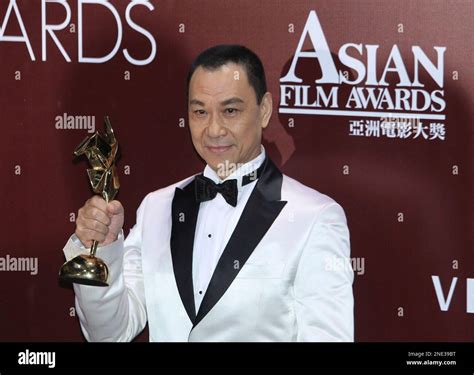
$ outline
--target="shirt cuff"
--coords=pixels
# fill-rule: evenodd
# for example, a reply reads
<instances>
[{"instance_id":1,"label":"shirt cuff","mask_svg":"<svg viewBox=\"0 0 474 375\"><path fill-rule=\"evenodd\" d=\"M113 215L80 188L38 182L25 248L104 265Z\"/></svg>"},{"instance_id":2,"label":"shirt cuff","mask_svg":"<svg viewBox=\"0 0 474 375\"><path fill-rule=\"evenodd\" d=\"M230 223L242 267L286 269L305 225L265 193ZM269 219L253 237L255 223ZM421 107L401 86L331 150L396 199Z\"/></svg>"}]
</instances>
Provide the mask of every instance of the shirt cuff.
<instances>
[{"instance_id":1,"label":"shirt cuff","mask_svg":"<svg viewBox=\"0 0 474 375\"><path fill-rule=\"evenodd\" d=\"M96 253L96 256L103 259L104 261L108 260L112 261L116 258L118 254L123 255L121 252L117 251L117 247L123 248L124 236L122 229L117 238L117 240L105 246L99 246ZM69 239L64 248L63 247L63 252L67 261L68 261L79 255L84 254L90 254L90 248L86 248L74 233Z\"/></svg>"}]
</instances>

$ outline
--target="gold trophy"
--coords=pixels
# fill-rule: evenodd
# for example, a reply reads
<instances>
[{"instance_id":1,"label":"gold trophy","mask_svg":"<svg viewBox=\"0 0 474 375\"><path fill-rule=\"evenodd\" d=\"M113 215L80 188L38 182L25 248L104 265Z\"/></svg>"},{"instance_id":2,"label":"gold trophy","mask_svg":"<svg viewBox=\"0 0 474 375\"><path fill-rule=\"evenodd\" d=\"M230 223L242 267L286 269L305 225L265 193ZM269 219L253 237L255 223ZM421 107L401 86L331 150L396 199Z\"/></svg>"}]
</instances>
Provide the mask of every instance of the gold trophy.
<instances>
[{"instance_id":1,"label":"gold trophy","mask_svg":"<svg viewBox=\"0 0 474 375\"><path fill-rule=\"evenodd\" d=\"M92 135L85 138L74 151L75 157L85 154L92 168L87 169L87 173L94 193L99 194L103 197L106 202L113 200L120 186L115 167L116 157L117 159L118 144L109 120L108 116L105 116L105 134L97 131ZM64 281L93 286L108 286L107 282L108 276L108 268L103 260L95 256L98 246L98 242L94 240L89 255L82 254L64 263L60 270L59 275L60 279Z\"/></svg>"}]
</instances>

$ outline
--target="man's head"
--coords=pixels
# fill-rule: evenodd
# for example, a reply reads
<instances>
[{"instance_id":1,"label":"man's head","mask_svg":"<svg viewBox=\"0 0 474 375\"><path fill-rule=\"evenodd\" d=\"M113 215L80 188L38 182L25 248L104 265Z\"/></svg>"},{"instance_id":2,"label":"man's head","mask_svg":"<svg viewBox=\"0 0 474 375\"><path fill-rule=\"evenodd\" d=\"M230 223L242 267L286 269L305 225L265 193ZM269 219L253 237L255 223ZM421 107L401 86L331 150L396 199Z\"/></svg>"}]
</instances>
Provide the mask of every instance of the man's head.
<instances>
[{"instance_id":1,"label":"man's head","mask_svg":"<svg viewBox=\"0 0 474 375\"><path fill-rule=\"evenodd\" d=\"M201 157L223 178L227 174L223 166L228 165L233 166L245 163L256 157L260 152L262 129L267 126L272 112L272 96L267 90L263 65L257 55L245 47L236 45L219 45L206 50L200 54L192 64L188 77L188 110L190 127L193 144Z\"/></svg>"}]
</instances>

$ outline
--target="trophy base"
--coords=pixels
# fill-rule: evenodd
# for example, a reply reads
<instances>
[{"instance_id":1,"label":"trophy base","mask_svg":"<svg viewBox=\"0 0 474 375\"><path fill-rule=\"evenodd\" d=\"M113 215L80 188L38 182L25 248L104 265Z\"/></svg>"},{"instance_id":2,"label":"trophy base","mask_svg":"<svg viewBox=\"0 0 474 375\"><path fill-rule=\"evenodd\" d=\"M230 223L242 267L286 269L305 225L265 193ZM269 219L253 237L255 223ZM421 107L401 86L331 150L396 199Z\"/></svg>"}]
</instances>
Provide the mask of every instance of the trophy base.
<instances>
[{"instance_id":1,"label":"trophy base","mask_svg":"<svg viewBox=\"0 0 474 375\"><path fill-rule=\"evenodd\" d=\"M59 273L60 280L73 283L92 286L109 286L107 282L108 276L108 269L106 264L101 259L91 255L82 254L63 264Z\"/></svg>"},{"instance_id":2,"label":"trophy base","mask_svg":"<svg viewBox=\"0 0 474 375\"><path fill-rule=\"evenodd\" d=\"M92 286L101 286L105 287L110 285L107 283L102 281L92 280L82 278L70 277L63 277L60 277L60 280L66 282Z\"/></svg>"}]
</instances>

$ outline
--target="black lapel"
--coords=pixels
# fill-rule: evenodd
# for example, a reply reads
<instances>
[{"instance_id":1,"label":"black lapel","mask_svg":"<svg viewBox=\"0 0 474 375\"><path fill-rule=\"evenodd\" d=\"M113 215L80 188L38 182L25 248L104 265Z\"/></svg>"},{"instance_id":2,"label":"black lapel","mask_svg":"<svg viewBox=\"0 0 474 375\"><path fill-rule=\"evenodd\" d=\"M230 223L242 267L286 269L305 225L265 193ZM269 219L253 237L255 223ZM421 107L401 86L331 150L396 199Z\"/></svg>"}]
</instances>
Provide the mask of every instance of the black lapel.
<instances>
[{"instance_id":1,"label":"black lapel","mask_svg":"<svg viewBox=\"0 0 474 375\"><path fill-rule=\"evenodd\" d=\"M220 299L231 284L251 254L275 220L287 202L281 200L282 174L269 158L264 161L265 166L249 199L222 255L219 260L201 304L194 323L194 327L198 324Z\"/></svg>"},{"instance_id":2,"label":"black lapel","mask_svg":"<svg viewBox=\"0 0 474 375\"><path fill-rule=\"evenodd\" d=\"M174 197L172 203L172 227L170 243L174 274L181 299L191 321L194 322L196 315L194 296L192 267L193 261L193 248L196 224L199 207L199 203L195 200L194 185L194 180L182 189L176 188Z\"/></svg>"}]
</instances>

